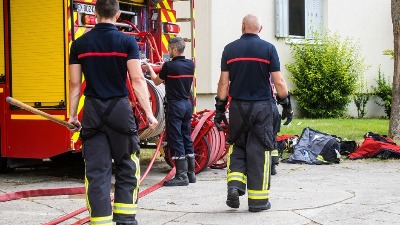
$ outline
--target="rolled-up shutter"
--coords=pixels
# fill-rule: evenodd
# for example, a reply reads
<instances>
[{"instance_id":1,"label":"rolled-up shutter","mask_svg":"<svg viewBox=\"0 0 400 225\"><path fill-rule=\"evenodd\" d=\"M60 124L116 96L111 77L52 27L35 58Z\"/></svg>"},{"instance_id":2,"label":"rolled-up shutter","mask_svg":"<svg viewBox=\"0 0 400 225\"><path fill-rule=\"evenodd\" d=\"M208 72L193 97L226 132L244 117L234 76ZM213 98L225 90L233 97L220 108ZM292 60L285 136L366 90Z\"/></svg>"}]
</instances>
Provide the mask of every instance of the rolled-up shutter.
<instances>
[{"instance_id":1,"label":"rolled-up shutter","mask_svg":"<svg viewBox=\"0 0 400 225\"><path fill-rule=\"evenodd\" d=\"M277 0L275 1L276 5L275 9L276 15L276 20L275 18L276 26L276 37L288 37L289 35L289 17L288 15L289 11L288 0Z\"/></svg>"},{"instance_id":2,"label":"rolled-up shutter","mask_svg":"<svg viewBox=\"0 0 400 225\"><path fill-rule=\"evenodd\" d=\"M30 105L41 106L57 106L61 101L65 101L65 65L64 60L65 56L64 51L63 1L33 0L10 0L11 58L11 77L12 85L11 89L13 97Z\"/></svg>"}]
</instances>

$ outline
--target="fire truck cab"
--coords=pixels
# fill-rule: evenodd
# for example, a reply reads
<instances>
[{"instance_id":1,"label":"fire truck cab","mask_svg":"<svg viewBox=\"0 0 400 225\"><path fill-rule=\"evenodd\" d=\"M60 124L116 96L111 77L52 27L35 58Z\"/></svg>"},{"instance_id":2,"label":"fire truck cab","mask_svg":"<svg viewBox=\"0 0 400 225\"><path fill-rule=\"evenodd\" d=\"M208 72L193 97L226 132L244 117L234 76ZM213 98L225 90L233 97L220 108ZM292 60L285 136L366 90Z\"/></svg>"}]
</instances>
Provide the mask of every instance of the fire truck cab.
<instances>
[{"instance_id":1,"label":"fire truck cab","mask_svg":"<svg viewBox=\"0 0 400 225\"><path fill-rule=\"evenodd\" d=\"M66 154L73 152L80 152L79 133L72 133L66 128L44 118L9 104L5 100L7 95L60 119L67 121L69 117L68 97L68 67L69 49L70 43L92 28L96 22L94 14L95 0L63 0L59 1L37 0L0 0L0 16L2 20L0 27L0 58L0 143L1 150L0 161L0 172L23 165L40 162L44 159L61 160L67 160ZM176 36L179 32L179 27L176 23L176 13L173 7L173 2L168 0L120 0L121 17L116 25L121 31L136 37L138 41L141 57L153 62L168 61L167 43L169 38ZM79 103L80 111L83 104Z\"/></svg>"}]
</instances>

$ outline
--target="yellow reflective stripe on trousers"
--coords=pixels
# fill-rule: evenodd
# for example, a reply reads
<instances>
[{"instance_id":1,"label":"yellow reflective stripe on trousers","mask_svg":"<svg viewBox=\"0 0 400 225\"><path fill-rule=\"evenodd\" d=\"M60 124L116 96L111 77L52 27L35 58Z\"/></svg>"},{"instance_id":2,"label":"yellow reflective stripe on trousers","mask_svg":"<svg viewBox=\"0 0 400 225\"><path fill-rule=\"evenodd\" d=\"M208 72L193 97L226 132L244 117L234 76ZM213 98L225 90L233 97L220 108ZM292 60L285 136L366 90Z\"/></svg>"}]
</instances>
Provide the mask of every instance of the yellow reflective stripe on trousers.
<instances>
[{"instance_id":1,"label":"yellow reflective stripe on trousers","mask_svg":"<svg viewBox=\"0 0 400 225\"><path fill-rule=\"evenodd\" d=\"M270 170L271 162L270 151L265 151L264 171L263 176L264 174L262 188L263 190L267 190L268 186L269 186L270 178Z\"/></svg>"},{"instance_id":2,"label":"yellow reflective stripe on trousers","mask_svg":"<svg viewBox=\"0 0 400 225\"><path fill-rule=\"evenodd\" d=\"M112 218L111 214L110 216L98 217L90 217L90 221L91 225L113 225Z\"/></svg>"},{"instance_id":3,"label":"yellow reflective stripe on trousers","mask_svg":"<svg viewBox=\"0 0 400 225\"><path fill-rule=\"evenodd\" d=\"M234 144L230 145L228 152L227 161L227 173L231 172L230 171L230 157L232 153L233 149L233 145Z\"/></svg>"},{"instance_id":4,"label":"yellow reflective stripe on trousers","mask_svg":"<svg viewBox=\"0 0 400 225\"><path fill-rule=\"evenodd\" d=\"M137 204L132 204L118 203L114 203L114 210L113 208L114 213L123 214L130 214L128 215L136 214L137 212Z\"/></svg>"},{"instance_id":5,"label":"yellow reflective stripe on trousers","mask_svg":"<svg viewBox=\"0 0 400 225\"><path fill-rule=\"evenodd\" d=\"M89 182L86 176L86 165L85 167L85 184L86 194L85 198L89 213L91 212L91 208L88 196L87 192L88 193Z\"/></svg>"},{"instance_id":6,"label":"yellow reflective stripe on trousers","mask_svg":"<svg viewBox=\"0 0 400 225\"><path fill-rule=\"evenodd\" d=\"M328 162L322 157L324 156L318 155L316 159L317 160L323 162Z\"/></svg>"},{"instance_id":7,"label":"yellow reflective stripe on trousers","mask_svg":"<svg viewBox=\"0 0 400 225\"><path fill-rule=\"evenodd\" d=\"M279 156L278 150L272 150L271 152L271 156Z\"/></svg>"},{"instance_id":8,"label":"yellow reflective stripe on trousers","mask_svg":"<svg viewBox=\"0 0 400 225\"><path fill-rule=\"evenodd\" d=\"M138 190L139 190L140 178L141 171L140 170L140 160L138 156L137 158L137 152L131 154L131 158L134 163L135 163L136 171L135 176L137 180L136 186L133 191L133 203L135 203L137 202Z\"/></svg>"},{"instance_id":9,"label":"yellow reflective stripe on trousers","mask_svg":"<svg viewBox=\"0 0 400 225\"><path fill-rule=\"evenodd\" d=\"M245 174L238 172L229 172L227 176L227 180L228 182L236 180L234 181L238 181L243 183L246 184L246 180L247 178Z\"/></svg>"},{"instance_id":10,"label":"yellow reflective stripe on trousers","mask_svg":"<svg viewBox=\"0 0 400 225\"><path fill-rule=\"evenodd\" d=\"M263 199L268 199L269 197L269 190L248 190L248 199L258 200Z\"/></svg>"}]
</instances>

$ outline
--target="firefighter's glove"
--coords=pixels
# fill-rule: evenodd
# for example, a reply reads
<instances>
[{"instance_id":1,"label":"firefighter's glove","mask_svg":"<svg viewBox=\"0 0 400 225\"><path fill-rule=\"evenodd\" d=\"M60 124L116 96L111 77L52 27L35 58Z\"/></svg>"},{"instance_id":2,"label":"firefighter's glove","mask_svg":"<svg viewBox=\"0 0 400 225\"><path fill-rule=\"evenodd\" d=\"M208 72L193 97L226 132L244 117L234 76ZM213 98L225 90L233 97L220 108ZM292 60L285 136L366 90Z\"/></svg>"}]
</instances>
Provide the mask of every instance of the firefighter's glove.
<instances>
[{"instance_id":1,"label":"firefighter's glove","mask_svg":"<svg viewBox=\"0 0 400 225\"><path fill-rule=\"evenodd\" d=\"M220 98L216 97L215 98L216 102L215 107L216 109L216 113L214 119L214 123L217 128L221 131L223 130L221 126L221 122L224 122L224 124L228 125L228 122L225 114L227 102L228 102L226 98L226 100L221 100Z\"/></svg>"},{"instance_id":2,"label":"firefighter's glove","mask_svg":"<svg viewBox=\"0 0 400 225\"><path fill-rule=\"evenodd\" d=\"M282 115L281 119L283 120L287 119L286 120L283 125L289 125L291 122L293 118L293 112L291 104L290 95L290 93L288 93L288 95L286 98L282 99L279 98L279 96L277 96L277 103L281 105L282 107Z\"/></svg>"}]
</instances>

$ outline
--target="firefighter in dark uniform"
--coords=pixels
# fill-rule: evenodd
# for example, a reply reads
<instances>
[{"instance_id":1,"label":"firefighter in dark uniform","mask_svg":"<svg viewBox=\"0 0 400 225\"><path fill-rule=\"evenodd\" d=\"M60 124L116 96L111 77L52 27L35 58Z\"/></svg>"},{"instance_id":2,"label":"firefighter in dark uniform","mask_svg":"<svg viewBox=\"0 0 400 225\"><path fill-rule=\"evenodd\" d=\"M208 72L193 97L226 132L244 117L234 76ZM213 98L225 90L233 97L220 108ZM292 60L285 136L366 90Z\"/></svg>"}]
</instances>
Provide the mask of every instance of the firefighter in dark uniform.
<instances>
[{"instance_id":1,"label":"firefighter in dark uniform","mask_svg":"<svg viewBox=\"0 0 400 225\"><path fill-rule=\"evenodd\" d=\"M76 40L71 44L69 65L70 79L70 117L69 122L77 127L71 131L81 130L80 137L83 143L83 153L85 161L85 184L91 224L113 225L113 221L120 225L126 224L137 225L136 216L140 174L139 156L140 152L137 127L130 102L127 96L128 92L126 85L127 73L128 72L137 97L146 114L150 127L154 128L158 123L151 111L146 81L142 73L140 65L138 47L135 39L117 30L115 23L120 14L119 9L119 4L117 0L97 0L95 7L95 13L98 23L93 29ZM84 108L82 124L78 121L77 111L80 97L82 80L82 72L86 81ZM114 205L112 210L110 194L112 173L112 158L116 167L115 174L115 182Z\"/></svg>"},{"instance_id":2,"label":"firefighter in dark uniform","mask_svg":"<svg viewBox=\"0 0 400 225\"><path fill-rule=\"evenodd\" d=\"M242 25L242 34L241 38L225 46L221 60L221 71L216 100L216 113L214 121L218 128L222 121L226 122L225 109L227 103L228 89L231 100L229 108L229 135L228 140L231 145L228 157L227 181L228 191L226 204L232 208L238 208L240 204L239 197L245 194L247 188L249 212L257 212L264 210L268 210L271 206L269 199L271 150L276 149L275 144L274 122L278 118L277 111L272 109L276 103L273 97L272 81L278 94L277 98L279 103L283 106L282 118L291 117L292 113L287 87L280 70L279 59L275 47L271 44L261 39L258 35L262 28L257 17L251 14L244 17Z\"/></svg>"},{"instance_id":3,"label":"firefighter in dark uniform","mask_svg":"<svg viewBox=\"0 0 400 225\"><path fill-rule=\"evenodd\" d=\"M185 44L184 40L179 37L169 39L168 54L172 60L163 64L158 77L150 65L146 64L147 69L153 82L157 85L165 82L166 94L166 119L167 145L170 150L176 166L176 173L174 178L164 183L164 186L186 186L190 183L195 183L196 179L194 171L195 163L194 151L192 141L190 136L191 132L191 120L193 112L193 105L191 99L191 88L194 76L195 66L193 61L185 58L184 54Z\"/></svg>"}]
</instances>

